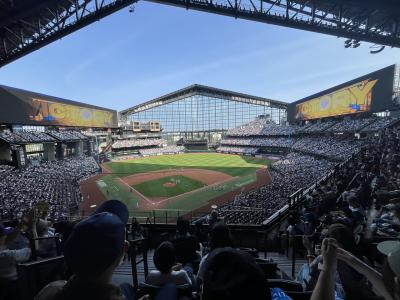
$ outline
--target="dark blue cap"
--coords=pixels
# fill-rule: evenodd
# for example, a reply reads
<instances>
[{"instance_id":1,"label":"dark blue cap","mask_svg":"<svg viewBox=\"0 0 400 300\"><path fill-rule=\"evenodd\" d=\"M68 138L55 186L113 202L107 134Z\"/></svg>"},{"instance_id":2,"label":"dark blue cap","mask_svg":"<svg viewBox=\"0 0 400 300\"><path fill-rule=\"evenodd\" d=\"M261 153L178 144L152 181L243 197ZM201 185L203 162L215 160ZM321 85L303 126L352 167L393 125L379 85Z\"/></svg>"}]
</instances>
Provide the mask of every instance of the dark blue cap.
<instances>
[{"instance_id":1,"label":"dark blue cap","mask_svg":"<svg viewBox=\"0 0 400 300\"><path fill-rule=\"evenodd\" d=\"M0 224L0 236L12 234L11 233L15 230L11 227L6 227L2 224Z\"/></svg>"},{"instance_id":2,"label":"dark blue cap","mask_svg":"<svg viewBox=\"0 0 400 300\"><path fill-rule=\"evenodd\" d=\"M123 203L117 200L111 200L103 203L96 211L93 215L83 220L74 226L71 234L65 243L64 254L67 265L78 276L92 279L104 273L123 253L125 240L125 226L129 216L127 208Z\"/></svg>"},{"instance_id":3,"label":"dark blue cap","mask_svg":"<svg viewBox=\"0 0 400 300\"><path fill-rule=\"evenodd\" d=\"M113 214L119 217L121 221L125 224L128 222L129 217L129 213L127 208L125 204L122 202L118 200L110 200L103 202L95 211L92 215L104 212L108 212Z\"/></svg>"}]
</instances>

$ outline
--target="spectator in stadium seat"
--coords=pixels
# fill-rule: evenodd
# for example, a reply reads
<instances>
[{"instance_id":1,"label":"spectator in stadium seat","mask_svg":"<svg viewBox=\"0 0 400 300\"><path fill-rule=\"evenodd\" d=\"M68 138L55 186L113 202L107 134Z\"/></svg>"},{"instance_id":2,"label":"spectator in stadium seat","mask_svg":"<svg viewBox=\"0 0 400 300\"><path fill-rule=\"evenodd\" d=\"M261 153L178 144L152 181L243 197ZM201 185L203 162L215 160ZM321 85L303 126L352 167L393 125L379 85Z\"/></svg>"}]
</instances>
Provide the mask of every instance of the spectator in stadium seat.
<instances>
[{"instance_id":1,"label":"spectator in stadium seat","mask_svg":"<svg viewBox=\"0 0 400 300\"><path fill-rule=\"evenodd\" d=\"M152 285L163 286L167 284L183 285L187 284L191 287L192 282L185 270L182 269L182 265L176 263L176 255L174 245L170 242L167 241L160 244L160 246L155 250L153 258L154 264L157 269L150 272L146 280L147 283Z\"/></svg>"},{"instance_id":2,"label":"spectator in stadium seat","mask_svg":"<svg viewBox=\"0 0 400 300\"><path fill-rule=\"evenodd\" d=\"M176 233L175 238L172 242L175 248L177 262L181 263L183 270L185 270L189 276L194 285L195 279L194 273L197 272L197 268L201 258L200 251L201 253L201 245L196 237L196 236L190 234L190 222L182 217L177 218L177 229Z\"/></svg>"},{"instance_id":3,"label":"spectator in stadium seat","mask_svg":"<svg viewBox=\"0 0 400 300\"><path fill-rule=\"evenodd\" d=\"M338 259L346 264L350 267L366 277L371 284L378 295L384 297L385 300L400 300L400 247L397 246L388 253L387 257L387 261L384 267L383 275L373 268L363 262L349 252L341 248L337 248ZM358 299L364 299L360 293Z\"/></svg>"},{"instance_id":4,"label":"spectator in stadium seat","mask_svg":"<svg viewBox=\"0 0 400 300\"><path fill-rule=\"evenodd\" d=\"M209 236L209 242L210 252L218 248L231 247L233 246L232 236L231 235L229 228L224 222L220 221L220 222L215 223L211 229ZM203 279L204 269L204 265L207 259L208 255L208 254L203 256L200 262L198 275L197 278L201 280Z\"/></svg>"},{"instance_id":5,"label":"spectator in stadium seat","mask_svg":"<svg viewBox=\"0 0 400 300\"><path fill-rule=\"evenodd\" d=\"M288 221L289 225L287 229L288 232L290 236L296 235L300 235L304 234L304 225L301 221L300 223L300 216L297 212L293 211L292 211L289 216Z\"/></svg>"},{"instance_id":6,"label":"spectator in stadium seat","mask_svg":"<svg viewBox=\"0 0 400 300\"><path fill-rule=\"evenodd\" d=\"M311 296L311 300L334 300L342 299L337 297L335 289L335 276L337 265L337 249L338 247L336 241L333 239L328 238L323 240L321 250L322 250L323 264L321 268L322 270L319 275L316 285Z\"/></svg>"},{"instance_id":7,"label":"spectator in stadium seat","mask_svg":"<svg viewBox=\"0 0 400 300\"><path fill-rule=\"evenodd\" d=\"M190 236L190 222L181 216L179 217L178 217L176 225L177 230L176 233L176 238L182 237L185 236Z\"/></svg>"},{"instance_id":8,"label":"spectator in stadium seat","mask_svg":"<svg viewBox=\"0 0 400 300\"><path fill-rule=\"evenodd\" d=\"M94 214L75 225L65 244L64 253L65 259L67 266L73 273L72 277L66 282L54 282L45 287L38 295L35 299L42 300L58 300L71 299L78 300L82 299L127 300L135 299L133 293L133 288L126 283L118 287L111 284L111 278L114 271L119 265L123 259L124 255L127 251L129 245L125 239L125 226L128 220L128 211L125 205L121 202L117 200L110 200L105 202L96 210Z\"/></svg>"},{"instance_id":9,"label":"spectator in stadium seat","mask_svg":"<svg viewBox=\"0 0 400 300\"><path fill-rule=\"evenodd\" d=\"M348 200L349 205L349 209L350 209L352 213L351 222L352 226L355 227L359 224L365 221L365 216L360 204L356 199L355 197L350 197Z\"/></svg>"},{"instance_id":10,"label":"spectator in stadium seat","mask_svg":"<svg viewBox=\"0 0 400 300\"><path fill-rule=\"evenodd\" d=\"M17 280L18 278L16 266L18 262L19 263L28 261L31 255L31 249L27 247L15 250L10 249L9 246L18 235L20 230L20 225L16 228L6 227L0 223L0 294L8 300L17 299Z\"/></svg>"},{"instance_id":11,"label":"spectator in stadium seat","mask_svg":"<svg viewBox=\"0 0 400 300\"><path fill-rule=\"evenodd\" d=\"M201 299L206 300L241 300L245 299L258 300L287 300L291 299L279 288L269 289L268 283L262 270L256 263L253 257L249 254L243 251L237 250L230 247L214 249L209 255L204 267L204 277L201 286Z\"/></svg>"},{"instance_id":12,"label":"spectator in stadium seat","mask_svg":"<svg viewBox=\"0 0 400 300\"><path fill-rule=\"evenodd\" d=\"M374 297L374 293L370 289L365 283L365 278L363 275L356 272L340 261L337 265L337 271L335 271L335 283L334 290L338 299L371 299ZM354 235L351 229L345 225L336 223L329 226L327 234L328 238L334 240L336 245L342 247L351 253L357 253L357 247L356 247ZM309 267L311 279L309 282L309 287L311 290L314 286L320 273L319 266L323 261L323 255L320 255L312 261Z\"/></svg>"},{"instance_id":13,"label":"spectator in stadium seat","mask_svg":"<svg viewBox=\"0 0 400 300\"><path fill-rule=\"evenodd\" d=\"M212 227L214 223L215 223L221 220L220 218L217 210L213 209L210 214L210 216L208 220L209 226Z\"/></svg>"},{"instance_id":14,"label":"spectator in stadium seat","mask_svg":"<svg viewBox=\"0 0 400 300\"><path fill-rule=\"evenodd\" d=\"M143 238L143 230L139 222L138 222L136 217L132 217L131 222L131 235L132 239L136 239Z\"/></svg>"},{"instance_id":15,"label":"spectator in stadium seat","mask_svg":"<svg viewBox=\"0 0 400 300\"><path fill-rule=\"evenodd\" d=\"M50 239L44 239L39 241L38 244L37 255L42 258L52 257L56 255L56 243L55 239L49 237L54 237L54 232L53 230L49 228L49 222L39 218L37 226L38 237L41 238L48 238Z\"/></svg>"}]
</instances>

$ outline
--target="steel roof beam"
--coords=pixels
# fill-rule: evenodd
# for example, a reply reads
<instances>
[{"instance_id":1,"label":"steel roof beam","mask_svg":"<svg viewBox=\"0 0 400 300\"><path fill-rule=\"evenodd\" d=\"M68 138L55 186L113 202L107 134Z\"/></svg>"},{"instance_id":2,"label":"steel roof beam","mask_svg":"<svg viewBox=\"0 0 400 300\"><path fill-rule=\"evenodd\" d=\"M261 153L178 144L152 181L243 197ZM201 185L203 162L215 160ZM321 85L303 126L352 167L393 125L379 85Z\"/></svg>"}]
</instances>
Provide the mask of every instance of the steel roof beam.
<instances>
[{"instance_id":1,"label":"steel roof beam","mask_svg":"<svg viewBox=\"0 0 400 300\"><path fill-rule=\"evenodd\" d=\"M278 1L259 0L259 2L269 3L272 5L281 9L277 15L271 11L267 12L260 12L260 10L249 9L252 5L246 5L247 1L241 1L241 6L237 8L233 8L223 0L210 1L198 0L145 0L152 2L163 4L176 6L238 18L276 25L326 34L334 36L347 38L389 46L396 47L400 47L400 35L384 32L375 32L371 30L365 31L359 28L361 23L355 21L359 15L355 15L351 22L355 23L351 27L339 28L337 19L325 19L330 13L335 13L328 10L324 11L319 9L320 3L329 3L330 10L333 3L339 4L344 7L349 7L342 1L328 1L314 0L314 6L309 7L310 11L302 10L303 17L312 16L308 19L287 19L286 14L287 6L285 1ZM385 22L399 22L398 18L385 18ZM322 15L315 14L317 10L322 12ZM342 15L343 21L350 21ZM293 1L292 2L300 3L303 1ZM323 24L324 20L329 24ZM389 5L388 1L384 2ZM370 27L374 27L372 23ZM391 15L394 15L392 10ZM356 1L349 1L355 3Z\"/></svg>"}]
</instances>

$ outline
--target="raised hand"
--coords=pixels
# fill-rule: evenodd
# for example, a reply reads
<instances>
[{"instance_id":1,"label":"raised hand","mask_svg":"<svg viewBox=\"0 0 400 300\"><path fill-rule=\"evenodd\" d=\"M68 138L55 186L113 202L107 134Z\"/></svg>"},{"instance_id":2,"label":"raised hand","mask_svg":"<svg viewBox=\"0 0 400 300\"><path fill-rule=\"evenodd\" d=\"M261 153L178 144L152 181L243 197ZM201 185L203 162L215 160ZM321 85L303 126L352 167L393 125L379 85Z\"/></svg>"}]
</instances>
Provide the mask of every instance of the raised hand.
<instances>
[{"instance_id":1,"label":"raised hand","mask_svg":"<svg viewBox=\"0 0 400 300\"><path fill-rule=\"evenodd\" d=\"M336 270L337 262L337 251L338 247L337 242L335 239L329 238L325 238L322 243L321 249L322 253L323 261L323 266L324 270L330 271L334 271Z\"/></svg>"}]
</instances>

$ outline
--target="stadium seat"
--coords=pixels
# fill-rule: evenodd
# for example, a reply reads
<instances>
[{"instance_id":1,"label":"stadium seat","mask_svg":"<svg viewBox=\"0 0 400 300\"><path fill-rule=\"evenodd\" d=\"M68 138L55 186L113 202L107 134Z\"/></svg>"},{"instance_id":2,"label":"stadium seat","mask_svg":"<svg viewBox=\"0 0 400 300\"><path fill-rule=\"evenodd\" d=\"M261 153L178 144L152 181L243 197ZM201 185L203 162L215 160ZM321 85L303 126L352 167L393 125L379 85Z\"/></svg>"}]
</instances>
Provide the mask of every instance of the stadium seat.
<instances>
[{"instance_id":1,"label":"stadium seat","mask_svg":"<svg viewBox=\"0 0 400 300\"><path fill-rule=\"evenodd\" d=\"M50 258L38 261L29 262L29 263L18 264L17 268L18 274L18 284L20 296L19 299L24 300L32 299L41 289L49 283L56 280L64 279L66 269L63 256L58 256L56 257Z\"/></svg>"},{"instance_id":2,"label":"stadium seat","mask_svg":"<svg viewBox=\"0 0 400 300\"><path fill-rule=\"evenodd\" d=\"M276 262L258 262L257 260L257 264L260 266L264 273L266 278L270 279L277 278L277 271L279 271L279 269Z\"/></svg>"}]
</instances>

